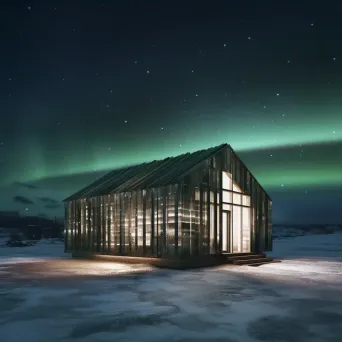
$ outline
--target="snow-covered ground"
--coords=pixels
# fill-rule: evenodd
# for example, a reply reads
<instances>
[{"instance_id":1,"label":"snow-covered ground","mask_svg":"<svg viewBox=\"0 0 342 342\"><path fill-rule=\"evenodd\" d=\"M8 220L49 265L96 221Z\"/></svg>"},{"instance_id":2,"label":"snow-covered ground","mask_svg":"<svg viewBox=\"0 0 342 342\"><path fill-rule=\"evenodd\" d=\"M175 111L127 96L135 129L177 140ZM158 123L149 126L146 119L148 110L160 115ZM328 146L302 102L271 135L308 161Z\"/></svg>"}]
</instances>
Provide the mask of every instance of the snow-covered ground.
<instances>
[{"instance_id":1,"label":"snow-covered ground","mask_svg":"<svg viewBox=\"0 0 342 342\"><path fill-rule=\"evenodd\" d=\"M9 263L13 264L14 263L34 261L40 261L55 258L70 258L70 255L64 253L64 246L63 242L57 239L43 239L39 241L34 245L25 247L6 247L5 244L8 240L8 238L0 242L0 268L2 264Z\"/></svg>"},{"instance_id":2,"label":"snow-covered ground","mask_svg":"<svg viewBox=\"0 0 342 342\"><path fill-rule=\"evenodd\" d=\"M274 251L270 254L283 260L283 262L256 267L230 265L191 271L176 271L155 269L146 265L131 265L70 259L69 255L64 255L62 244L40 243L36 246L19 248L0 248L0 341L12 342L69 341L95 342L110 341L237 341L249 342L264 341L284 342L309 341L341 341L342 331L342 234L306 236L274 241Z\"/></svg>"}]
</instances>

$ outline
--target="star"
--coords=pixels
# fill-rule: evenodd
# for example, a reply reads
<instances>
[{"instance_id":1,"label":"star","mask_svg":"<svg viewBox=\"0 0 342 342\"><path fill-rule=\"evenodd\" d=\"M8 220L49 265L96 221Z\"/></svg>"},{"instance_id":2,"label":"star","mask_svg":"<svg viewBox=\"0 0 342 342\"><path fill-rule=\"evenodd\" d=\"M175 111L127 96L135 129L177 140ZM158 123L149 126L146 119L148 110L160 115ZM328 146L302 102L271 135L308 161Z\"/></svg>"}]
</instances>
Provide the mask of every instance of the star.
<instances>
[{"instance_id":1,"label":"star","mask_svg":"<svg viewBox=\"0 0 342 342\"><path fill-rule=\"evenodd\" d=\"M248 37L248 40L252 39L250 38L252 37Z\"/></svg>"},{"instance_id":2,"label":"star","mask_svg":"<svg viewBox=\"0 0 342 342\"><path fill-rule=\"evenodd\" d=\"M7 80L11 81L13 79L10 78Z\"/></svg>"},{"instance_id":3,"label":"star","mask_svg":"<svg viewBox=\"0 0 342 342\"><path fill-rule=\"evenodd\" d=\"M333 57L333 61L336 61L336 57Z\"/></svg>"},{"instance_id":4,"label":"star","mask_svg":"<svg viewBox=\"0 0 342 342\"><path fill-rule=\"evenodd\" d=\"M280 96L279 92L278 94L277 92L276 96Z\"/></svg>"},{"instance_id":5,"label":"star","mask_svg":"<svg viewBox=\"0 0 342 342\"><path fill-rule=\"evenodd\" d=\"M225 44L222 45L226 48L227 45Z\"/></svg>"},{"instance_id":6,"label":"star","mask_svg":"<svg viewBox=\"0 0 342 342\"><path fill-rule=\"evenodd\" d=\"M145 72L148 74L150 74L150 71L148 70Z\"/></svg>"},{"instance_id":7,"label":"star","mask_svg":"<svg viewBox=\"0 0 342 342\"><path fill-rule=\"evenodd\" d=\"M200 95L197 94L194 96L198 97Z\"/></svg>"},{"instance_id":8,"label":"star","mask_svg":"<svg viewBox=\"0 0 342 342\"><path fill-rule=\"evenodd\" d=\"M165 128L161 127L161 131L162 130Z\"/></svg>"},{"instance_id":9,"label":"star","mask_svg":"<svg viewBox=\"0 0 342 342\"><path fill-rule=\"evenodd\" d=\"M126 120L123 122L127 123L129 121Z\"/></svg>"},{"instance_id":10,"label":"star","mask_svg":"<svg viewBox=\"0 0 342 342\"><path fill-rule=\"evenodd\" d=\"M27 9L30 10L31 10L31 6L28 6Z\"/></svg>"}]
</instances>

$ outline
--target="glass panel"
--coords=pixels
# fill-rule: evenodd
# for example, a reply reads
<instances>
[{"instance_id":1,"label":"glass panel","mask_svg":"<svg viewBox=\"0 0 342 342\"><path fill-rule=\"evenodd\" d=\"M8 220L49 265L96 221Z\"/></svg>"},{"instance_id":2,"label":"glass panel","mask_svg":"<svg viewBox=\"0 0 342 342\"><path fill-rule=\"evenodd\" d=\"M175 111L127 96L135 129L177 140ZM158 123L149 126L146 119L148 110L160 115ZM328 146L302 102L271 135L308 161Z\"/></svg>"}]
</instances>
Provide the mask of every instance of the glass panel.
<instances>
[{"instance_id":1,"label":"glass panel","mask_svg":"<svg viewBox=\"0 0 342 342\"><path fill-rule=\"evenodd\" d=\"M68 250L73 250L73 242L72 244L73 238L73 227L72 202L68 203L67 206L67 244Z\"/></svg>"},{"instance_id":2,"label":"glass panel","mask_svg":"<svg viewBox=\"0 0 342 342\"><path fill-rule=\"evenodd\" d=\"M150 249L151 243L151 195L150 191L146 191L146 233L146 246L148 247L147 250L147 254L150 254L151 252L151 247Z\"/></svg>"},{"instance_id":3,"label":"glass panel","mask_svg":"<svg viewBox=\"0 0 342 342\"><path fill-rule=\"evenodd\" d=\"M182 237L183 233L182 228L182 222L184 221L183 206L182 197L180 197L178 201L178 250L179 252L177 253L181 253L182 249Z\"/></svg>"},{"instance_id":4,"label":"glass panel","mask_svg":"<svg viewBox=\"0 0 342 342\"><path fill-rule=\"evenodd\" d=\"M120 244L120 236L121 232L120 225L121 225L120 218L120 195L116 193L115 198L114 206L115 212L115 238L116 236L115 243L116 248L115 252L118 253L119 253L121 249Z\"/></svg>"},{"instance_id":5,"label":"glass panel","mask_svg":"<svg viewBox=\"0 0 342 342\"><path fill-rule=\"evenodd\" d=\"M167 206L167 210L166 214L167 218L167 245L168 251L167 251L169 255L173 255L175 252L175 194L171 191L168 195Z\"/></svg>"},{"instance_id":6,"label":"glass panel","mask_svg":"<svg viewBox=\"0 0 342 342\"><path fill-rule=\"evenodd\" d=\"M123 199L124 207L123 212L122 214L124 219L123 224L124 222L124 245L125 245L124 249L125 253L131 254L129 253L131 253L130 224L130 211L131 207L130 194L125 192L124 197L124 201Z\"/></svg>"},{"instance_id":7,"label":"glass panel","mask_svg":"<svg viewBox=\"0 0 342 342\"><path fill-rule=\"evenodd\" d=\"M110 204L110 252L113 253L115 252L115 245L116 241L115 230L115 218L116 220L115 213L114 200L113 196L110 196L111 199Z\"/></svg>"},{"instance_id":8,"label":"glass panel","mask_svg":"<svg viewBox=\"0 0 342 342\"><path fill-rule=\"evenodd\" d=\"M246 206L250 206L250 196L243 195L242 198L242 204Z\"/></svg>"},{"instance_id":9,"label":"glass panel","mask_svg":"<svg viewBox=\"0 0 342 342\"><path fill-rule=\"evenodd\" d=\"M233 183L233 191L238 192L240 192L241 194L242 191L240 187L234 182Z\"/></svg>"},{"instance_id":10,"label":"glass panel","mask_svg":"<svg viewBox=\"0 0 342 342\"><path fill-rule=\"evenodd\" d=\"M250 244L251 226L250 214L251 214L250 208L242 208L243 214L242 218L243 220L243 228L242 235L243 233L242 242L242 252L250 252Z\"/></svg>"},{"instance_id":11,"label":"glass panel","mask_svg":"<svg viewBox=\"0 0 342 342\"><path fill-rule=\"evenodd\" d=\"M203 225L202 229L203 239L203 246L202 250L204 251L204 254L208 254L209 252L209 243L208 239L209 233L209 229L207 213L207 191L203 191L202 202L203 200L202 217L202 221Z\"/></svg>"},{"instance_id":12,"label":"glass panel","mask_svg":"<svg viewBox=\"0 0 342 342\"><path fill-rule=\"evenodd\" d=\"M131 252L134 256L136 254L137 246L136 233L137 235L136 224L137 209L136 204L136 192L131 192L131 205L130 224L130 232L131 248Z\"/></svg>"},{"instance_id":13,"label":"glass panel","mask_svg":"<svg viewBox=\"0 0 342 342\"><path fill-rule=\"evenodd\" d=\"M108 213L109 209L108 204L108 196L104 196L104 234L103 238L104 244L104 250L107 255L108 251L108 247L109 241L108 236L109 230L108 223L109 217Z\"/></svg>"},{"instance_id":14,"label":"glass panel","mask_svg":"<svg viewBox=\"0 0 342 342\"><path fill-rule=\"evenodd\" d=\"M228 204L223 204L222 209L227 211L231 211L232 205Z\"/></svg>"},{"instance_id":15,"label":"glass panel","mask_svg":"<svg viewBox=\"0 0 342 342\"><path fill-rule=\"evenodd\" d=\"M211 253L215 253L214 246L215 246L214 243L215 236L214 235L214 224L215 220L214 209L214 205L212 204L210 204L210 249Z\"/></svg>"},{"instance_id":16,"label":"glass panel","mask_svg":"<svg viewBox=\"0 0 342 342\"><path fill-rule=\"evenodd\" d=\"M142 192L140 189L137 194L137 239L138 253L141 254L143 253L143 203Z\"/></svg>"},{"instance_id":17,"label":"glass panel","mask_svg":"<svg viewBox=\"0 0 342 342\"><path fill-rule=\"evenodd\" d=\"M166 200L163 196L164 192L162 188L158 189L158 197L159 195L158 204L158 219L159 245L159 251L161 256L166 254L166 221L164 226L164 221L167 218L163 215L165 214L166 216L166 210L164 213L164 207L166 204Z\"/></svg>"},{"instance_id":18,"label":"glass panel","mask_svg":"<svg viewBox=\"0 0 342 342\"><path fill-rule=\"evenodd\" d=\"M93 206L93 246L92 245L93 249L94 252L98 252L98 202L97 198L93 198L92 202Z\"/></svg>"},{"instance_id":19,"label":"glass panel","mask_svg":"<svg viewBox=\"0 0 342 342\"><path fill-rule=\"evenodd\" d=\"M200 199L200 191L197 187L195 190L195 201L199 201Z\"/></svg>"},{"instance_id":20,"label":"glass panel","mask_svg":"<svg viewBox=\"0 0 342 342\"><path fill-rule=\"evenodd\" d=\"M237 194L234 193L233 196L233 202L234 204L238 204L241 205L241 195Z\"/></svg>"},{"instance_id":21,"label":"glass panel","mask_svg":"<svg viewBox=\"0 0 342 342\"><path fill-rule=\"evenodd\" d=\"M223 192L223 202L232 203L232 192L224 191Z\"/></svg>"},{"instance_id":22,"label":"glass panel","mask_svg":"<svg viewBox=\"0 0 342 342\"><path fill-rule=\"evenodd\" d=\"M228 213L224 211L223 210L222 217L222 250L223 252L227 252L228 248L228 242L227 244L228 238Z\"/></svg>"},{"instance_id":23,"label":"glass panel","mask_svg":"<svg viewBox=\"0 0 342 342\"><path fill-rule=\"evenodd\" d=\"M220 240L220 208L217 204L217 249L216 253L219 252Z\"/></svg>"},{"instance_id":24,"label":"glass panel","mask_svg":"<svg viewBox=\"0 0 342 342\"><path fill-rule=\"evenodd\" d=\"M154 196L154 254L158 256L159 252L159 227L158 223L159 219L159 213L158 209L159 207L158 190L155 190L153 194Z\"/></svg>"},{"instance_id":25,"label":"glass panel","mask_svg":"<svg viewBox=\"0 0 342 342\"><path fill-rule=\"evenodd\" d=\"M241 207L237 206L233 206L233 217L232 236L232 251L233 253L237 253L241 252Z\"/></svg>"},{"instance_id":26,"label":"glass panel","mask_svg":"<svg viewBox=\"0 0 342 342\"><path fill-rule=\"evenodd\" d=\"M232 175L227 172L223 171L222 174L222 188L226 190L232 190Z\"/></svg>"},{"instance_id":27,"label":"glass panel","mask_svg":"<svg viewBox=\"0 0 342 342\"><path fill-rule=\"evenodd\" d=\"M214 203L214 192L211 191L210 194L210 202L213 203Z\"/></svg>"}]
</instances>

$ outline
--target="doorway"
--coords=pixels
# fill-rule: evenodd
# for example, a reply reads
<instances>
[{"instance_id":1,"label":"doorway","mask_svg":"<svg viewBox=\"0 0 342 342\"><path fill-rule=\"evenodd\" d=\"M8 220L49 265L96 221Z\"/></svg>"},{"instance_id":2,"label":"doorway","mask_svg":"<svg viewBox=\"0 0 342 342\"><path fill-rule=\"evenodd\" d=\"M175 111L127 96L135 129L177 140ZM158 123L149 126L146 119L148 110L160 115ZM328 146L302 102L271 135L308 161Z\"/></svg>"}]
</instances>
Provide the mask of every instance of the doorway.
<instances>
[{"instance_id":1,"label":"doorway","mask_svg":"<svg viewBox=\"0 0 342 342\"><path fill-rule=\"evenodd\" d=\"M224 252L229 253L231 250L230 246L231 220L231 211L229 211L223 210L222 213L223 214L222 221L222 252Z\"/></svg>"}]
</instances>

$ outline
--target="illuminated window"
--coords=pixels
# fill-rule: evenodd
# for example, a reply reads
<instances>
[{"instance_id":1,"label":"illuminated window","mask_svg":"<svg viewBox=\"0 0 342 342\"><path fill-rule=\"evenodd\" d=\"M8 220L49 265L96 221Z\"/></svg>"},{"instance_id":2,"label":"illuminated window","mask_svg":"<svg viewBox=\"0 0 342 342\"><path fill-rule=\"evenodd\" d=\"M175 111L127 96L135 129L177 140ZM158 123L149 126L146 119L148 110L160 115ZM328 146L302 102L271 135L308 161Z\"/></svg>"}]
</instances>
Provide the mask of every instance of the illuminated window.
<instances>
[{"instance_id":1,"label":"illuminated window","mask_svg":"<svg viewBox=\"0 0 342 342\"><path fill-rule=\"evenodd\" d=\"M232 175L230 173L226 172L222 172L222 188L226 190L232 190Z\"/></svg>"},{"instance_id":2,"label":"illuminated window","mask_svg":"<svg viewBox=\"0 0 342 342\"><path fill-rule=\"evenodd\" d=\"M222 193L223 199L222 198L223 202L230 203L232 203L232 193L227 191L223 191L223 195Z\"/></svg>"}]
</instances>

